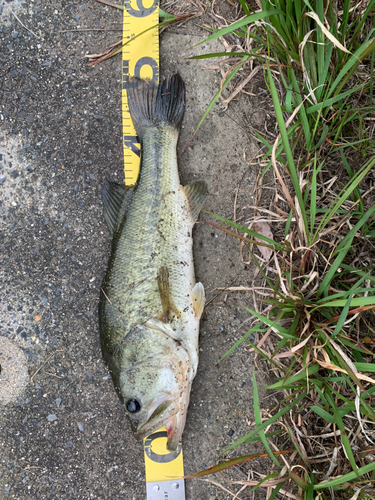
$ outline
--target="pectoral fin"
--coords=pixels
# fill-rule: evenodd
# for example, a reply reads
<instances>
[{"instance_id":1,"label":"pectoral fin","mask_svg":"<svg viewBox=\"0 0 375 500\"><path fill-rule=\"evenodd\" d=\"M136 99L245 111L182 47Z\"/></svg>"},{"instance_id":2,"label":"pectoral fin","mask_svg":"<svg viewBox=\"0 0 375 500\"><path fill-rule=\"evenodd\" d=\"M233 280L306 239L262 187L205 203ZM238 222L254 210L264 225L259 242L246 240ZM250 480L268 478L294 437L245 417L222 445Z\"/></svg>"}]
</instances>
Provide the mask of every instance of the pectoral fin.
<instances>
[{"instance_id":1,"label":"pectoral fin","mask_svg":"<svg viewBox=\"0 0 375 500\"><path fill-rule=\"evenodd\" d=\"M174 304L170 294L169 281L169 272L167 266L163 266L159 269L157 278L159 291L162 303L163 313L163 320L166 324L173 316L181 316Z\"/></svg>"},{"instance_id":2,"label":"pectoral fin","mask_svg":"<svg viewBox=\"0 0 375 500\"><path fill-rule=\"evenodd\" d=\"M185 192L189 202L194 222L198 219L199 214L204 205L208 192L207 184L203 181L200 181L193 183L184 187Z\"/></svg>"},{"instance_id":3,"label":"pectoral fin","mask_svg":"<svg viewBox=\"0 0 375 500\"><path fill-rule=\"evenodd\" d=\"M201 316L204 308L205 300L205 292L202 283L198 282L199 283L196 283L192 291L193 301L193 307L195 315L199 320Z\"/></svg>"},{"instance_id":4,"label":"pectoral fin","mask_svg":"<svg viewBox=\"0 0 375 500\"><path fill-rule=\"evenodd\" d=\"M112 235L117 232L129 205L134 191L133 187L124 186L117 183L106 180L102 190L102 197L104 208L104 215L109 229Z\"/></svg>"}]
</instances>

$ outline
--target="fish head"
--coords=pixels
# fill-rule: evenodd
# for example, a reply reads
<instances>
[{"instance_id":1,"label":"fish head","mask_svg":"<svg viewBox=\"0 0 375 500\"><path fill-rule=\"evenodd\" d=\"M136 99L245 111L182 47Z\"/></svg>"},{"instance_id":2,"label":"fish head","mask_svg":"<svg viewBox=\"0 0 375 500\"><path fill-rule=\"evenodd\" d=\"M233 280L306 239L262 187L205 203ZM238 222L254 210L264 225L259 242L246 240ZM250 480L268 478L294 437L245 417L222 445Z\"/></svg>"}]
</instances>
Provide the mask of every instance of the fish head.
<instances>
[{"instance_id":1,"label":"fish head","mask_svg":"<svg viewBox=\"0 0 375 500\"><path fill-rule=\"evenodd\" d=\"M185 350L179 346L173 346L166 356L154 356L141 361L120 373L120 388L126 412L131 422L134 434L137 440L141 441L157 430L166 425L168 437L167 446L168 450L174 451L177 447L185 425L187 409L189 400L191 381L189 362L189 358Z\"/></svg>"}]
</instances>

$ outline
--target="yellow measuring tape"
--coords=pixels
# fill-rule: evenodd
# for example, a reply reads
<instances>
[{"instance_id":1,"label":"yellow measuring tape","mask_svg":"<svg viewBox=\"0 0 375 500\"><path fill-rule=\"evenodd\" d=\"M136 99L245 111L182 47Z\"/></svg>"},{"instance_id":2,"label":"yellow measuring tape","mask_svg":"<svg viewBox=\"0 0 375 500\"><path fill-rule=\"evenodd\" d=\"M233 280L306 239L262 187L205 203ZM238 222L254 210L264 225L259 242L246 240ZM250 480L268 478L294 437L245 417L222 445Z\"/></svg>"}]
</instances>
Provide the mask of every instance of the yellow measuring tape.
<instances>
[{"instance_id":1,"label":"yellow measuring tape","mask_svg":"<svg viewBox=\"0 0 375 500\"><path fill-rule=\"evenodd\" d=\"M125 185L132 185L136 183L140 168L140 147L129 111L127 92L129 81L132 77L146 78L158 82L159 76L159 39L158 28L147 30L159 24L159 9L158 0L125 0L125 4L123 24L123 40L131 42L123 46L122 57L122 111ZM184 480L174 478L184 476L182 446L181 441L175 452L169 452L166 447L167 439L167 432L165 427L155 432L144 440L144 449L146 476L147 500L185 500Z\"/></svg>"},{"instance_id":2,"label":"yellow measuring tape","mask_svg":"<svg viewBox=\"0 0 375 500\"><path fill-rule=\"evenodd\" d=\"M146 475L147 500L185 500L185 496L184 479L174 479L184 475L182 445L180 441L175 452L169 452L166 447L167 439L167 435L166 426L153 433L144 440L145 465Z\"/></svg>"},{"instance_id":3,"label":"yellow measuring tape","mask_svg":"<svg viewBox=\"0 0 375 500\"><path fill-rule=\"evenodd\" d=\"M130 115L128 103L127 90L130 78L134 77L145 78L158 82L159 76L159 39L158 28L147 30L159 24L159 9L158 0L125 0L125 5L123 23L123 40L128 43L123 46L122 57L122 110L125 184L132 185L136 183L140 167L140 147Z\"/></svg>"}]
</instances>

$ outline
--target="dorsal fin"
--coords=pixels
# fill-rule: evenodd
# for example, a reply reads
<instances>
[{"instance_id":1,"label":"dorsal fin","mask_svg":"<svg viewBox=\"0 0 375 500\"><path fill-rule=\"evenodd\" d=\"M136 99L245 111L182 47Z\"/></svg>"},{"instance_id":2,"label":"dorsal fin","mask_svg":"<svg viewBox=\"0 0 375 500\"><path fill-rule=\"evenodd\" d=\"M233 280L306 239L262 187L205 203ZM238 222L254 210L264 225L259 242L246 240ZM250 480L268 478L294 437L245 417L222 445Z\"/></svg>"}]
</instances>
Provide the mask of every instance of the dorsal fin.
<instances>
[{"instance_id":1,"label":"dorsal fin","mask_svg":"<svg viewBox=\"0 0 375 500\"><path fill-rule=\"evenodd\" d=\"M185 192L189 202L194 222L197 220L201 209L202 209L206 199L208 192L207 184L203 181L198 181L184 187Z\"/></svg>"},{"instance_id":2,"label":"dorsal fin","mask_svg":"<svg viewBox=\"0 0 375 500\"><path fill-rule=\"evenodd\" d=\"M104 209L104 215L109 229L112 235L117 231L129 205L132 195L134 191L134 187L123 186L115 182L106 180L102 189L102 197Z\"/></svg>"}]
</instances>

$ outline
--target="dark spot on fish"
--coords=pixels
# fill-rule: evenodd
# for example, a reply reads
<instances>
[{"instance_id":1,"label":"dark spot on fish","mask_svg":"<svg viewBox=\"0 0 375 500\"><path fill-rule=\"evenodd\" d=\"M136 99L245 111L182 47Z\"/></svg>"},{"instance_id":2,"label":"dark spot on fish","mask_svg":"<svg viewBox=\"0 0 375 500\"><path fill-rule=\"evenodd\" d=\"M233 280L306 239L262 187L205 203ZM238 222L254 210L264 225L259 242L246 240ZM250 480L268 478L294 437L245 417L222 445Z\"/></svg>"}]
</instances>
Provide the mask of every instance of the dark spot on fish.
<instances>
[{"instance_id":1,"label":"dark spot on fish","mask_svg":"<svg viewBox=\"0 0 375 500\"><path fill-rule=\"evenodd\" d=\"M159 234L163 239L165 242L166 240L166 239L164 235L162 233L158 227L156 227L157 230Z\"/></svg>"}]
</instances>

